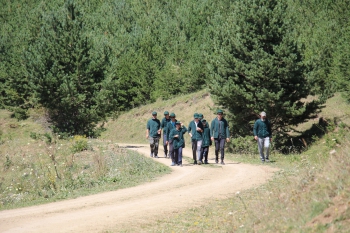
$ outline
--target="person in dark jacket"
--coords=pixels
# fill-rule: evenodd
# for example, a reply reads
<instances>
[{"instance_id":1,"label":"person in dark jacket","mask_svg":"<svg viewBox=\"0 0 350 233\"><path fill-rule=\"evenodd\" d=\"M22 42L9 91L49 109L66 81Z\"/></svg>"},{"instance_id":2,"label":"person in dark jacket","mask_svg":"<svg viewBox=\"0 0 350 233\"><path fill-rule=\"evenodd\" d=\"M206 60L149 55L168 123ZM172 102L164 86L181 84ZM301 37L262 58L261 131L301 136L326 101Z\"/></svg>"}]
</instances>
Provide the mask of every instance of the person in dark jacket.
<instances>
[{"instance_id":1,"label":"person in dark jacket","mask_svg":"<svg viewBox=\"0 0 350 233\"><path fill-rule=\"evenodd\" d=\"M271 125L269 121L266 117L266 113L261 111L260 115L260 119L256 119L253 130L254 138L256 140L258 144L258 148L260 156L261 161L264 162L269 162L269 151L270 143L272 140L272 136ZM266 149L266 153L264 155L264 148Z\"/></svg>"},{"instance_id":2,"label":"person in dark jacket","mask_svg":"<svg viewBox=\"0 0 350 233\"><path fill-rule=\"evenodd\" d=\"M182 150L184 147L185 146L184 135L187 131L187 128L182 125L184 124L178 121L174 124L176 124L176 128L172 129L170 133L169 137L173 142L174 159L172 162L171 166L176 166L174 165L182 166Z\"/></svg>"},{"instance_id":3,"label":"person in dark jacket","mask_svg":"<svg viewBox=\"0 0 350 233\"><path fill-rule=\"evenodd\" d=\"M173 141L170 137L170 134L171 130L176 128L176 117L175 113L171 113L170 116L170 120L167 125L166 134L167 140L166 144L168 144L169 148L169 158L172 159L173 163L175 161L173 147Z\"/></svg>"},{"instance_id":4,"label":"person in dark jacket","mask_svg":"<svg viewBox=\"0 0 350 233\"><path fill-rule=\"evenodd\" d=\"M159 140L161 135L160 122L157 118L157 112L153 111L155 112L152 112L152 119L148 120L146 128L146 138L149 139L151 152L150 155L152 157L158 158L158 150Z\"/></svg>"},{"instance_id":5,"label":"person in dark jacket","mask_svg":"<svg viewBox=\"0 0 350 233\"><path fill-rule=\"evenodd\" d=\"M199 166L201 164L200 159L202 140L203 125L202 123L199 119L199 117L198 113L195 113L194 116L194 120L190 122L188 128L188 132L191 138L192 144L192 151L194 163L192 164L197 164L197 159L199 162L198 161Z\"/></svg>"},{"instance_id":6,"label":"person in dark jacket","mask_svg":"<svg viewBox=\"0 0 350 233\"><path fill-rule=\"evenodd\" d=\"M205 119L202 119L203 129L204 127L203 133L203 137L201 149L201 158L200 160L201 162L204 157L204 164L208 164L208 160L209 146L211 146L212 145L211 138L210 130Z\"/></svg>"},{"instance_id":7,"label":"person in dark jacket","mask_svg":"<svg viewBox=\"0 0 350 233\"><path fill-rule=\"evenodd\" d=\"M218 155L220 149L221 157L221 164L225 166L224 159L224 152L225 142L229 142L230 140L230 134L228 122L224 119L222 110L218 110L217 112L217 116L213 121L212 119L210 130L211 136L211 140L215 142L215 155L216 157L215 162L218 163Z\"/></svg>"},{"instance_id":8,"label":"person in dark jacket","mask_svg":"<svg viewBox=\"0 0 350 233\"><path fill-rule=\"evenodd\" d=\"M161 128L163 131L163 143L164 153L164 157L167 158L168 152L168 146L166 142L169 140L167 140L167 136L166 132L167 128L166 128L168 123L169 123L171 119L170 120L169 112L167 111L164 112L164 117L161 122Z\"/></svg>"}]
</instances>

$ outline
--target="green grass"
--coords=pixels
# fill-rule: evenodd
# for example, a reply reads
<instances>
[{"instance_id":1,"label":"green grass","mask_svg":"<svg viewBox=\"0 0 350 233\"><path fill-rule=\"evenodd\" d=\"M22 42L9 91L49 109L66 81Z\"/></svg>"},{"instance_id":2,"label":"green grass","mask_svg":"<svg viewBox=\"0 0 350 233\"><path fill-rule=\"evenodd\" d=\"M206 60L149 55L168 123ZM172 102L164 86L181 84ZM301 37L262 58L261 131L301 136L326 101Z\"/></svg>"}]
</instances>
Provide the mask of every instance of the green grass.
<instances>
[{"instance_id":1,"label":"green grass","mask_svg":"<svg viewBox=\"0 0 350 233\"><path fill-rule=\"evenodd\" d=\"M5 111L0 111L2 128L0 151L0 168L1 172L0 185L0 209L7 209L38 204L86 195L128 187L151 181L163 174L170 173L169 168L148 158L131 151L121 148L116 144L106 140L92 139L76 136L66 140L60 139L58 135L54 135L44 130L42 125L37 124L31 119L19 122L9 117L9 113Z\"/></svg>"}]
</instances>

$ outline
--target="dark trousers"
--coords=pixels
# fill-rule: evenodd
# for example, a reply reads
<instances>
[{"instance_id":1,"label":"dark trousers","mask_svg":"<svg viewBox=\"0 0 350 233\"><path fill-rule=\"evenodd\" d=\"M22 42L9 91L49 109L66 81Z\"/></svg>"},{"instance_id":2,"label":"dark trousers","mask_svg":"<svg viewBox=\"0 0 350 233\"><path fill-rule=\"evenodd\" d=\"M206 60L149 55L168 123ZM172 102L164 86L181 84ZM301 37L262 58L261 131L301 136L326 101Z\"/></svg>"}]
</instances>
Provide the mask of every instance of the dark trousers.
<instances>
[{"instance_id":1,"label":"dark trousers","mask_svg":"<svg viewBox=\"0 0 350 233\"><path fill-rule=\"evenodd\" d=\"M208 156L209 150L209 146L205 147L202 147L201 150L201 156L200 161L201 159L201 162L204 157L204 162L208 162Z\"/></svg>"},{"instance_id":2,"label":"dark trousers","mask_svg":"<svg viewBox=\"0 0 350 233\"><path fill-rule=\"evenodd\" d=\"M218 160L218 155L220 149L221 156L221 160L224 160L224 150L226 139L224 138L216 138L214 139L215 145L215 152L216 160Z\"/></svg>"},{"instance_id":3,"label":"dark trousers","mask_svg":"<svg viewBox=\"0 0 350 233\"><path fill-rule=\"evenodd\" d=\"M172 162L175 162L174 154L173 143L172 141L169 141L168 146L169 144L169 157L171 158Z\"/></svg>"},{"instance_id":4,"label":"dark trousers","mask_svg":"<svg viewBox=\"0 0 350 233\"><path fill-rule=\"evenodd\" d=\"M181 147L177 149L172 150L174 151L174 161L172 161L176 163L174 164L180 164L178 165L182 164L182 151L183 147Z\"/></svg>"},{"instance_id":5,"label":"dark trousers","mask_svg":"<svg viewBox=\"0 0 350 233\"><path fill-rule=\"evenodd\" d=\"M167 139L167 136L164 132L163 137L163 143L164 151L165 157L168 153L168 147L166 143Z\"/></svg>"},{"instance_id":6,"label":"dark trousers","mask_svg":"<svg viewBox=\"0 0 350 233\"><path fill-rule=\"evenodd\" d=\"M153 156L157 156L158 155L159 139L161 138L157 137L153 137L155 138L151 138L150 141L150 145L151 153L155 155Z\"/></svg>"}]
</instances>

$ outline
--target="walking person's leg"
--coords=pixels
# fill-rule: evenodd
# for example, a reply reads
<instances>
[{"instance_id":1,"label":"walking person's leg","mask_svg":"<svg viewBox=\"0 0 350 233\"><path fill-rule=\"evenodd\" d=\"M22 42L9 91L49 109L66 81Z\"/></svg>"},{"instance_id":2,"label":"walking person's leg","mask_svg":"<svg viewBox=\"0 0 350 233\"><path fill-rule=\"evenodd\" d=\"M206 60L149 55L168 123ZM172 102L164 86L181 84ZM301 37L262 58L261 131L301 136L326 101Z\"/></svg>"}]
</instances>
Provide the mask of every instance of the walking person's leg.
<instances>
[{"instance_id":1,"label":"walking person's leg","mask_svg":"<svg viewBox=\"0 0 350 233\"><path fill-rule=\"evenodd\" d=\"M154 157L157 158L158 158L158 153L159 143L159 139L161 138L157 137L155 138L154 139Z\"/></svg>"},{"instance_id":2,"label":"walking person's leg","mask_svg":"<svg viewBox=\"0 0 350 233\"><path fill-rule=\"evenodd\" d=\"M183 147L180 147L178 150L178 165L181 166L182 166L182 155Z\"/></svg>"},{"instance_id":3,"label":"walking person's leg","mask_svg":"<svg viewBox=\"0 0 350 233\"><path fill-rule=\"evenodd\" d=\"M220 147L221 159L221 163L222 165L226 164L224 162L224 149L226 140L225 138L221 138L220 141Z\"/></svg>"},{"instance_id":4,"label":"walking person's leg","mask_svg":"<svg viewBox=\"0 0 350 233\"><path fill-rule=\"evenodd\" d=\"M175 163L174 159L174 155L173 142L171 141L169 141L169 156L172 161L172 165L173 164Z\"/></svg>"},{"instance_id":5,"label":"walking person's leg","mask_svg":"<svg viewBox=\"0 0 350 233\"><path fill-rule=\"evenodd\" d=\"M168 154L168 147L166 143L167 139L167 136L164 132L163 138L163 142L164 154L165 159L166 158Z\"/></svg>"},{"instance_id":6,"label":"walking person's leg","mask_svg":"<svg viewBox=\"0 0 350 233\"><path fill-rule=\"evenodd\" d=\"M207 164L208 164L208 159L209 147L206 147L202 148L203 150L202 156L204 157L204 163Z\"/></svg>"},{"instance_id":7,"label":"walking person's leg","mask_svg":"<svg viewBox=\"0 0 350 233\"><path fill-rule=\"evenodd\" d=\"M266 149L265 155L265 159L268 163L269 159L269 155L270 143L270 139L271 138L268 137L264 138L264 146Z\"/></svg>"},{"instance_id":8,"label":"walking person's leg","mask_svg":"<svg viewBox=\"0 0 350 233\"><path fill-rule=\"evenodd\" d=\"M262 138L258 138L257 142L258 144L258 148L260 156L261 161L263 162L265 161L264 150L264 139Z\"/></svg>"},{"instance_id":9,"label":"walking person's leg","mask_svg":"<svg viewBox=\"0 0 350 233\"><path fill-rule=\"evenodd\" d=\"M150 157L153 157L154 153L154 138L149 138L150 148L151 154L150 152Z\"/></svg>"},{"instance_id":10,"label":"walking person's leg","mask_svg":"<svg viewBox=\"0 0 350 233\"><path fill-rule=\"evenodd\" d=\"M197 164L197 159L196 155L197 147L197 141L192 141L192 152L194 163L195 164Z\"/></svg>"},{"instance_id":11,"label":"walking person's leg","mask_svg":"<svg viewBox=\"0 0 350 233\"><path fill-rule=\"evenodd\" d=\"M197 156L198 164L202 164L201 150L202 140L198 140L197 142L197 146L196 150L197 148L196 152Z\"/></svg>"},{"instance_id":12,"label":"walking person's leg","mask_svg":"<svg viewBox=\"0 0 350 233\"><path fill-rule=\"evenodd\" d=\"M215 145L215 162L218 163L218 155L220 147L220 142L218 138L216 138L214 139Z\"/></svg>"},{"instance_id":13,"label":"walking person's leg","mask_svg":"<svg viewBox=\"0 0 350 233\"><path fill-rule=\"evenodd\" d=\"M178 149L173 149L173 157L172 161L171 166L173 166L177 165L177 161L176 163L177 160L174 159L177 159L178 155Z\"/></svg>"}]
</instances>

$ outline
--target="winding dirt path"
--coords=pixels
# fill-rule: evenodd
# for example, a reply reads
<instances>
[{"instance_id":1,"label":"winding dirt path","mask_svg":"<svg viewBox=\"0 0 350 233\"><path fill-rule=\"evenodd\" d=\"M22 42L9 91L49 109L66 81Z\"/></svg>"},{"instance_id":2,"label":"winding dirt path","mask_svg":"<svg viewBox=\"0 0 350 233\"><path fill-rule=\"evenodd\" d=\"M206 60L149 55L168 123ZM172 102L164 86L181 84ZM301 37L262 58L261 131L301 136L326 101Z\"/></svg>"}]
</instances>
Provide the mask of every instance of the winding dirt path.
<instances>
[{"instance_id":1,"label":"winding dirt path","mask_svg":"<svg viewBox=\"0 0 350 233\"><path fill-rule=\"evenodd\" d=\"M11 210L0 211L0 232L90 232L117 231L130 225L135 226L145 223L151 223L170 215L175 212L182 211L187 208L201 205L202 201L228 197L241 190L257 186L267 181L276 169L269 166L243 164L226 161L226 166L214 165L214 167L202 166L189 164L184 161L184 167L173 167L172 173L161 177L155 181L134 187L53 203ZM125 144L120 145L137 151L147 156L149 155L149 145ZM171 160L159 157L158 162L169 165ZM191 153L189 148L185 148L184 155L188 157ZM213 158L212 148L209 158Z\"/></svg>"}]
</instances>

